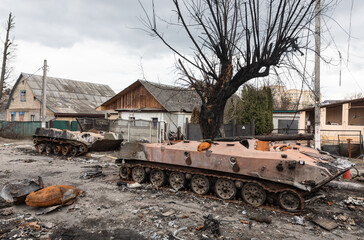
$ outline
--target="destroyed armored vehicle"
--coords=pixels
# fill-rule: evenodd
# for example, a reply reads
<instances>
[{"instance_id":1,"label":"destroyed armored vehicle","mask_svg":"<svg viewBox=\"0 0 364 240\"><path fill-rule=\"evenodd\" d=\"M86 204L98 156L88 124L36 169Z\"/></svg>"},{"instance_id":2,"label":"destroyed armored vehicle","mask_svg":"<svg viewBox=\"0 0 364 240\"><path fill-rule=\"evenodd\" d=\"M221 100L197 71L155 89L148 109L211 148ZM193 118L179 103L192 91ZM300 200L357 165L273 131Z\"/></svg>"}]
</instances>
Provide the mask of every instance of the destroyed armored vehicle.
<instances>
[{"instance_id":1,"label":"destroyed armored vehicle","mask_svg":"<svg viewBox=\"0 0 364 240\"><path fill-rule=\"evenodd\" d=\"M354 166L349 160L333 156L296 143L289 145L251 139L232 142L210 142L184 141L173 144L149 143L131 143L122 148L120 157L116 162L120 167L120 179L125 180L130 180L141 183L147 181L157 187L168 185L176 190L191 189L195 194L206 195L212 192L218 197L225 200L236 199L242 199L247 203L254 206L259 206L264 204L277 205L287 211L295 211L304 209L304 201L306 196L337 177Z\"/></svg>"},{"instance_id":2,"label":"destroyed armored vehicle","mask_svg":"<svg viewBox=\"0 0 364 240\"><path fill-rule=\"evenodd\" d=\"M40 153L46 152L48 154L54 154L56 155L61 154L65 156L76 156L81 155L91 150L94 151L103 151L114 150L120 147L120 145L123 140L121 134L117 134L110 132L105 133L85 132L72 131L66 130L62 130L51 128L37 128L35 133L33 136L33 142L37 151Z\"/></svg>"}]
</instances>

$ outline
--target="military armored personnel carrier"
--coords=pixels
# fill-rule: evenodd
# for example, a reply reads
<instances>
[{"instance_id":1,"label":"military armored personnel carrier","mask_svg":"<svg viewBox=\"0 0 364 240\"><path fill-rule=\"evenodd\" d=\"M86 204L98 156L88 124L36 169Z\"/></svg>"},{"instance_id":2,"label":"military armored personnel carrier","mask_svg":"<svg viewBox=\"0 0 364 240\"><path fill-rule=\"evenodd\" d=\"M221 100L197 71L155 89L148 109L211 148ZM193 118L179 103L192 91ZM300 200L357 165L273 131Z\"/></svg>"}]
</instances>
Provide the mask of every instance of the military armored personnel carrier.
<instances>
[{"instance_id":1,"label":"military armored personnel carrier","mask_svg":"<svg viewBox=\"0 0 364 240\"><path fill-rule=\"evenodd\" d=\"M123 140L121 134L110 133L80 132L76 131L62 130L51 128L37 128L35 133L33 136L33 142L38 153L56 154L55 155L61 154L65 156L78 156L83 154L91 150L94 151L103 151L114 150L119 147Z\"/></svg>"},{"instance_id":2,"label":"military armored personnel carrier","mask_svg":"<svg viewBox=\"0 0 364 240\"><path fill-rule=\"evenodd\" d=\"M259 206L263 204L275 204L287 211L295 211L303 209L305 197L354 166L348 159L336 157L299 144L276 144L252 139L233 142L208 142L186 141L179 142L172 145L156 143L138 143L131 144L122 150L122 156L115 162L120 165L120 179L125 180L130 180L141 183L148 181L153 185L159 187L167 185L177 190L189 188L196 194L205 195L212 192L222 199L242 199L247 203L254 206Z\"/></svg>"}]
</instances>

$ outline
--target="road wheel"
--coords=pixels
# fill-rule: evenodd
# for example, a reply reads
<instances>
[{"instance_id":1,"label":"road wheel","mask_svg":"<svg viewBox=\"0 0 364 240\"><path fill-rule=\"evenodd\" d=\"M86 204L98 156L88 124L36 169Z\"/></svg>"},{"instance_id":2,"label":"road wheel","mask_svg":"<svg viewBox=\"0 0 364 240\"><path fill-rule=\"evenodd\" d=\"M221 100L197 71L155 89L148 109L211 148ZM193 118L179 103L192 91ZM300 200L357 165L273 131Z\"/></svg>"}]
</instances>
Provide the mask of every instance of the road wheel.
<instances>
[{"instance_id":1,"label":"road wheel","mask_svg":"<svg viewBox=\"0 0 364 240\"><path fill-rule=\"evenodd\" d=\"M200 195L204 195L208 193L210 188L210 183L208 178L204 176L200 175L194 175L191 180L191 188L193 192Z\"/></svg>"},{"instance_id":2,"label":"road wheel","mask_svg":"<svg viewBox=\"0 0 364 240\"><path fill-rule=\"evenodd\" d=\"M65 145L63 145L61 149L62 154L63 156L67 156L69 152L69 146Z\"/></svg>"},{"instance_id":3,"label":"road wheel","mask_svg":"<svg viewBox=\"0 0 364 240\"><path fill-rule=\"evenodd\" d=\"M124 166L123 166L119 168L121 169L120 170L119 172L120 178L124 180L128 180L129 178L130 172L129 168L128 168Z\"/></svg>"},{"instance_id":4,"label":"road wheel","mask_svg":"<svg viewBox=\"0 0 364 240\"><path fill-rule=\"evenodd\" d=\"M76 156L78 154L79 150L80 149L76 146L72 146L70 149L70 155L72 156Z\"/></svg>"},{"instance_id":5,"label":"road wheel","mask_svg":"<svg viewBox=\"0 0 364 240\"><path fill-rule=\"evenodd\" d=\"M146 177L146 174L144 168L140 167L134 167L132 170L132 180L135 182L141 183L145 181Z\"/></svg>"},{"instance_id":6,"label":"road wheel","mask_svg":"<svg viewBox=\"0 0 364 240\"><path fill-rule=\"evenodd\" d=\"M38 154L39 152L40 154L44 152L46 146L47 145L43 143L36 146L38 147L36 149L38 150Z\"/></svg>"},{"instance_id":7,"label":"road wheel","mask_svg":"<svg viewBox=\"0 0 364 240\"><path fill-rule=\"evenodd\" d=\"M51 144L47 144L45 148L45 151L47 155L51 154L53 152L52 145Z\"/></svg>"},{"instance_id":8,"label":"road wheel","mask_svg":"<svg viewBox=\"0 0 364 240\"><path fill-rule=\"evenodd\" d=\"M244 185L241 191L242 198L243 198L245 202L253 206L257 206L256 207L261 205L265 202L266 198L266 193L265 191L259 184L255 183L248 183Z\"/></svg>"},{"instance_id":9,"label":"road wheel","mask_svg":"<svg viewBox=\"0 0 364 240\"><path fill-rule=\"evenodd\" d=\"M219 197L225 200L233 199L235 197L236 193L236 187L233 181L226 179L218 179L215 184L215 191L218 197Z\"/></svg>"},{"instance_id":10,"label":"road wheel","mask_svg":"<svg viewBox=\"0 0 364 240\"><path fill-rule=\"evenodd\" d=\"M165 177L165 172L161 170L157 169L153 169L150 174L150 181L154 186L159 187L163 186L165 182L166 176Z\"/></svg>"},{"instance_id":11,"label":"road wheel","mask_svg":"<svg viewBox=\"0 0 364 240\"><path fill-rule=\"evenodd\" d=\"M87 147L85 145L81 145L80 144L79 149L80 154L86 153L87 151Z\"/></svg>"},{"instance_id":12,"label":"road wheel","mask_svg":"<svg viewBox=\"0 0 364 240\"><path fill-rule=\"evenodd\" d=\"M184 188L186 182L184 173L179 172L171 172L169 176L169 184L172 188L176 190L180 190L180 189Z\"/></svg>"},{"instance_id":13,"label":"road wheel","mask_svg":"<svg viewBox=\"0 0 364 240\"><path fill-rule=\"evenodd\" d=\"M61 146L59 145L54 145L53 148L53 152L56 156L57 155L61 152Z\"/></svg>"},{"instance_id":14,"label":"road wheel","mask_svg":"<svg viewBox=\"0 0 364 240\"><path fill-rule=\"evenodd\" d=\"M288 190L281 193L280 193L278 198L279 204L282 208L288 211L294 211L299 210L301 203L300 198L297 193Z\"/></svg>"}]
</instances>

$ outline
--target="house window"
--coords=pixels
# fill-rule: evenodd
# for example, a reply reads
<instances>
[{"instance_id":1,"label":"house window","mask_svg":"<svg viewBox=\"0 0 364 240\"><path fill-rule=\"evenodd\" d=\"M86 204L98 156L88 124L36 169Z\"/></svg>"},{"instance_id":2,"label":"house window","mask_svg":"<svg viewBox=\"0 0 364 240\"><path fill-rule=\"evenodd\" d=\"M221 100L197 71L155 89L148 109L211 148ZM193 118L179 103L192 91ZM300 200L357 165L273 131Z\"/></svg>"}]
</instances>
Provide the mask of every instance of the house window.
<instances>
[{"instance_id":1,"label":"house window","mask_svg":"<svg viewBox=\"0 0 364 240\"><path fill-rule=\"evenodd\" d=\"M21 90L20 93L20 100L21 102L25 102L26 100L26 90Z\"/></svg>"},{"instance_id":2,"label":"house window","mask_svg":"<svg viewBox=\"0 0 364 240\"><path fill-rule=\"evenodd\" d=\"M349 104L348 120L348 124L350 125L359 126L363 126L364 124L364 104L363 102L359 102L357 103L353 103Z\"/></svg>"},{"instance_id":3,"label":"house window","mask_svg":"<svg viewBox=\"0 0 364 240\"><path fill-rule=\"evenodd\" d=\"M326 125L342 125L342 106L340 105L341 106L331 107L327 107L326 110Z\"/></svg>"},{"instance_id":4,"label":"house window","mask_svg":"<svg viewBox=\"0 0 364 240\"><path fill-rule=\"evenodd\" d=\"M35 121L35 115L32 114L30 117L30 121Z\"/></svg>"},{"instance_id":5,"label":"house window","mask_svg":"<svg viewBox=\"0 0 364 240\"><path fill-rule=\"evenodd\" d=\"M19 121L24 121L24 112L19 112Z\"/></svg>"},{"instance_id":6,"label":"house window","mask_svg":"<svg viewBox=\"0 0 364 240\"><path fill-rule=\"evenodd\" d=\"M12 122L15 121L16 112L11 112L11 120Z\"/></svg>"},{"instance_id":7,"label":"house window","mask_svg":"<svg viewBox=\"0 0 364 240\"><path fill-rule=\"evenodd\" d=\"M152 118L153 127L157 127L158 123L158 118Z\"/></svg>"}]
</instances>

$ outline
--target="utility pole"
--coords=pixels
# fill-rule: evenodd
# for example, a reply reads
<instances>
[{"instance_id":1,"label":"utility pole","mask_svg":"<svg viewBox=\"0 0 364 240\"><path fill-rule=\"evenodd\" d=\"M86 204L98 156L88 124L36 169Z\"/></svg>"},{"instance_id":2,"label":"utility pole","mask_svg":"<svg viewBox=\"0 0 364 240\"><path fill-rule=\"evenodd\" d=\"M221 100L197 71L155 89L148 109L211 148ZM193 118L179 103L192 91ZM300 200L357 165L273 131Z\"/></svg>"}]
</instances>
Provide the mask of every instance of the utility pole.
<instances>
[{"instance_id":1,"label":"utility pole","mask_svg":"<svg viewBox=\"0 0 364 240\"><path fill-rule=\"evenodd\" d=\"M42 122L41 127L44 128L46 127L46 91L47 69L47 60L44 60L43 72L42 85L42 112L41 110L42 116L41 118Z\"/></svg>"},{"instance_id":2,"label":"utility pole","mask_svg":"<svg viewBox=\"0 0 364 240\"><path fill-rule=\"evenodd\" d=\"M321 149L320 138L320 44L321 40L320 33L320 0L316 0L315 12L316 16L315 21L315 95L314 93L315 99L315 132L315 148L317 149Z\"/></svg>"}]
</instances>

